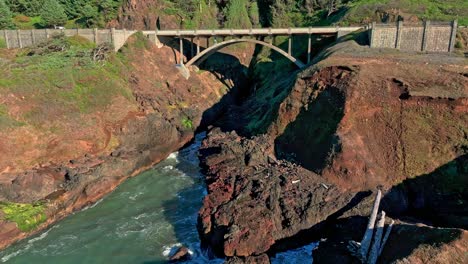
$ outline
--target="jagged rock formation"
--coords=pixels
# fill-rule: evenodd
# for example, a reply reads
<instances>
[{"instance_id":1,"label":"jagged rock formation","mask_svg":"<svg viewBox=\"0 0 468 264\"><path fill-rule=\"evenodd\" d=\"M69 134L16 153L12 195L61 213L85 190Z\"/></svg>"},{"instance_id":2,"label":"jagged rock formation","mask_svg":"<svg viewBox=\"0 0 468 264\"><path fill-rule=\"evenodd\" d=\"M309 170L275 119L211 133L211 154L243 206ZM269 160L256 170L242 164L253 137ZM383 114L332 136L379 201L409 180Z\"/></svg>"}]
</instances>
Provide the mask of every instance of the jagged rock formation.
<instances>
[{"instance_id":1,"label":"jagged rock formation","mask_svg":"<svg viewBox=\"0 0 468 264\"><path fill-rule=\"evenodd\" d=\"M363 48L348 42L329 49L322 54L322 62L300 74L291 86L258 87L255 95L235 110L238 126L229 122L228 127L234 127L242 134L253 134L253 127L265 132L248 140L234 132L212 131L202 145L202 162L207 174L208 195L201 210L199 231L203 240L218 254L230 257L260 256L265 253L272 254L277 250L321 238L336 220L369 215L371 205L367 191L379 186L384 192L383 209L392 217L413 217L436 225L466 228L466 210L459 206L467 202L466 185L466 159L468 118L468 82L466 78L466 61L460 57L390 53L383 54ZM386 247L396 247L395 240L390 239ZM263 101L262 93L274 96ZM417 243L413 243L407 247L417 247ZM365 226L358 233L361 237ZM457 238L451 235L449 241Z\"/></svg>"}]
</instances>

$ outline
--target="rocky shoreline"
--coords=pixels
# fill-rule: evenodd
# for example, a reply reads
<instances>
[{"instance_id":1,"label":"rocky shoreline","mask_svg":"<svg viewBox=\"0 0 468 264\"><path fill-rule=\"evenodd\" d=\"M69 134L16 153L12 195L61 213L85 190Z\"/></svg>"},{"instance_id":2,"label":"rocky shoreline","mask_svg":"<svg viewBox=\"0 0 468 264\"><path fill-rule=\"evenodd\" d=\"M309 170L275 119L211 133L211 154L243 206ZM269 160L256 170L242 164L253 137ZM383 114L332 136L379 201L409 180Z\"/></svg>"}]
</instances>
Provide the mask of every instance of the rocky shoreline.
<instances>
[{"instance_id":1,"label":"rocky shoreline","mask_svg":"<svg viewBox=\"0 0 468 264\"><path fill-rule=\"evenodd\" d=\"M188 81L181 76L171 62L163 59L171 56L172 52L169 46L159 49L153 44L137 35L131 38L121 52L130 65L128 74L134 102L138 106L138 110L127 113L123 119L108 123L102 128L106 133L104 147L99 150L69 159L65 156L49 157L49 162L40 164L29 170L21 171L6 169L0 174L0 200L18 203L40 203L45 205L46 220L32 231L24 232L20 230L16 223L0 219L0 250L17 241L38 233L70 214L98 201L128 178L136 175L148 169L188 143L193 139L196 128L203 127L212 122L238 97L237 86L230 89L220 89L217 77L207 72L198 74ZM245 67L238 63L231 63L230 67L224 67L226 80L233 84L243 83L245 77L234 72L241 71L235 67ZM234 58L229 55L220 55L224 60L233 62ZM102 142L86 142L86 144L101 144ZM203 97L199 92L203 89ZM160 85L164 80L165 86ZM49 150L46 154L54 152ZM61 143L57 142L52 147ZM68 146L71 148L80 146Z\"/></svg>"}]
</instances>

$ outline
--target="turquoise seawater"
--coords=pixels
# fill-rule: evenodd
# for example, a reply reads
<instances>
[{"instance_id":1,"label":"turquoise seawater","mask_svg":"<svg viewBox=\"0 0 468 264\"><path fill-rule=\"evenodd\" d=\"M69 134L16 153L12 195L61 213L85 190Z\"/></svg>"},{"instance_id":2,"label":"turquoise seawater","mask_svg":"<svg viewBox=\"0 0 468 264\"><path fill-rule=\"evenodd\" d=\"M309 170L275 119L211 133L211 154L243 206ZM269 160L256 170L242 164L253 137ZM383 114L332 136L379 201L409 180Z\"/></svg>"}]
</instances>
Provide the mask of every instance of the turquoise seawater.
<instances>
[{"instance_id":1,"label":"turquoise seawater","mask_svg":"<svg viewBox=\"0 0 468 264\"><path fill-rule=\"evenodd\" d=\"M223 263L221 259L209 260L201 250L196 225L198 211L202 204L203 197L206 193L203 176L200 172L197 154L201 141L205 135L200 133L193 144L179 152L175 153L152 169L126 181L112 193L96 204L72 215L37 236L24 240L0 252L0 263L45 263L49 264L108 263L151 264L166 263L171 250L180 245L185 245L192 251L193 257L188 263ZM311 246L299 249L279 254L271 261L275 263L311 263Z\"/></svg>"}]
</instances>

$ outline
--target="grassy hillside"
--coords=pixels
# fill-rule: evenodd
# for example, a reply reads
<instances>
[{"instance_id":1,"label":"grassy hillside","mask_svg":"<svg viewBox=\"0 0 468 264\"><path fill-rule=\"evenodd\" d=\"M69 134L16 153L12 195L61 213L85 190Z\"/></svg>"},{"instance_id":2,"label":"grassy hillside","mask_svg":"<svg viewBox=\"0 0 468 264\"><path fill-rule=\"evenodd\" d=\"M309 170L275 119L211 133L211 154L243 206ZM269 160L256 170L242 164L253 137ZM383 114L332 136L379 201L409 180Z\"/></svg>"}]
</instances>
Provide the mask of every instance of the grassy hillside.
<instances>
[{"instance_id":1,"label":"grassy hillside","mask_svg":"<svg viewBox=\"0 0 468 264\"><path fill-rule=\"evenodd\" d=\"M94 45L81 37L66 38L59 36L35 48L16 51L0 50L0 149L9 152L12 157L20 154L23 158L16 164L5 164L17 168L25 168L48 161L46 157L70 157L84 153L112 149L115 144L102 127L125 118L129 111L137 111L137 106L128 83L126 59L120 54L108 53L106 60L93 60ZM30 148L36 148L37 152L30 152ZM0 165L5 165L4 161L0 161Z\"/></svg>"},{"instance_id":2,"label":"grassy hillside","mask_svg":"<svg viewBox=\"0 0 468 264\"><path fill-rule=\"evenodd\" d=\"M398 19L399 16L405 20L412 19L426 20L449 21L457 19L460 25L468 25L468 1L460 0L357 0L350 2L342 7L332 18L338 20L342 25L365 23L375 21L380 21L384 22Z\"/></svg>"}]
</instances>

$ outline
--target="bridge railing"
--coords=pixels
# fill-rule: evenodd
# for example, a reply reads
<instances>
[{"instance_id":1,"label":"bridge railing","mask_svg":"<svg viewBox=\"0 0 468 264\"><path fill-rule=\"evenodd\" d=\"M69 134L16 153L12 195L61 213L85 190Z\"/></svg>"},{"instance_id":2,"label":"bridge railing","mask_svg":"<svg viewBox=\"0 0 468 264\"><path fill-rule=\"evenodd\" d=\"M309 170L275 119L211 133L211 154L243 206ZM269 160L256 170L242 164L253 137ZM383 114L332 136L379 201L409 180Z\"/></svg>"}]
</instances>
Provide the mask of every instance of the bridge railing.
<instances>
[{"instance_id":1,"label":"bridge railing","mask_svg":"<svg viewBox=\"0 0 468 264\"><path fill-rule=\"evenodd\" d=\"M145 34L156 34L159 36L184 36L188 37L205 36L230 36L269 35L288 35L311 34L335 34L341 31L353 31L360 30L366 27L308 27L306 28L269 28L247 29L215 29L209 30L205 29L201 30L164 30L148 31L144 31Z\"/></svg>"}]
</instances>

